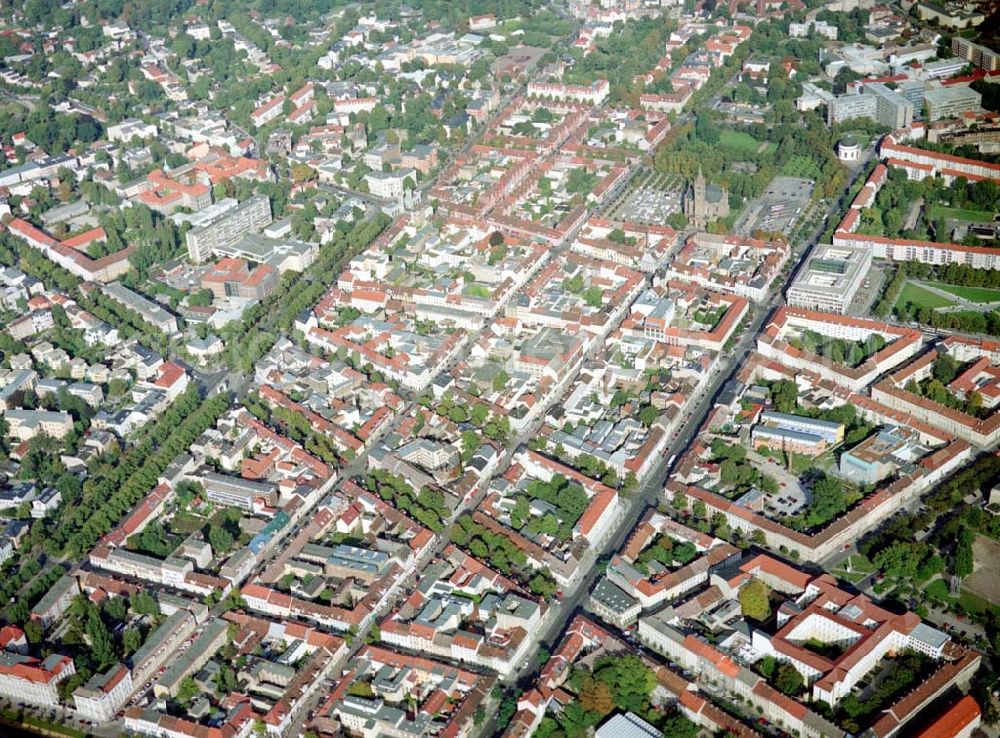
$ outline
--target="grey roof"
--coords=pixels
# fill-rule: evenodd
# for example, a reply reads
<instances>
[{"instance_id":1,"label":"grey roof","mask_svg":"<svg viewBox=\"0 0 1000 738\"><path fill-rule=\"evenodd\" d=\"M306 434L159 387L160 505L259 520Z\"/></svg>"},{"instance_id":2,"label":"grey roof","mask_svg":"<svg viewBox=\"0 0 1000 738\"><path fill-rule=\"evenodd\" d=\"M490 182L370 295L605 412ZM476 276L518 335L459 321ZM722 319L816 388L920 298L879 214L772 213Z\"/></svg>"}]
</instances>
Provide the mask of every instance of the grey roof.
<instances>
[{"instance_id":1,"label":"grey roof","mask_svg":"<svg viewBox=\"0 0 1000 738\"><path fill-rule=\"evenodd\" d=\"M639 603L636 599L605 577L597 583L590 595L597 602L614 612L620 614L626 612Z\"/></svg>"},{"instance_id":2,"label":"grey roof","mask_svg":"<svg viewBox=\"0 0 1000 738\"><path fill-rule=\"evenodd\" d=\"M652 725L633 713L629 712L624 714L617 714L608 720L595 731L595 738L662 738L663 733Z\"/></svg>"}]
</instances>

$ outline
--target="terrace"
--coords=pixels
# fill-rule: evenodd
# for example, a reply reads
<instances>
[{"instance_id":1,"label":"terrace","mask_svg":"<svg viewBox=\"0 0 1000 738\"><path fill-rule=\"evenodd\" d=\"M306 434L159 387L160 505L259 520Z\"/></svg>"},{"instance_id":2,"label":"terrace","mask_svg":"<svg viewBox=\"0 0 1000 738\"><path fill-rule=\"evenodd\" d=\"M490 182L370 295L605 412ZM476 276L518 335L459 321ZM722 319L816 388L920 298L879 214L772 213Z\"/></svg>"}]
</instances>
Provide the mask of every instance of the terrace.
<instances>
[{"instance_id":1,"label":"terrace","mask_svg":"<svg viewBox=\"0 0 1000 738\"><path fill-rule=\"evenodd\" d=\"M720 236L704 233L698 233L691 236L676 258L668 268L668 278L691 282L712 290L732 293L756 301L761 301L769 294L772 283L787 261L791 253L788 244L731 236Z\"/></svg>"},{"instance_id":2,"label":"terrace","mask_svg":"<svg viewBox=\"0 0 1000 738\"><path fill-rule=\"evenodd\" d=\"M631 306L630 314L621 325L622 336L649 339L669 346L698 347L714 353L721 352L732 339L749 309L749 302L746 298L707 291L679 280L657 281L653 288L645 291Z\"/></svg>"},{"instance_id":3,"label":"terrace","mask_svg":"<svg viewBox=\"0 0 1000 738\"><path fill-rule=\"evenodd\" d=\"M810 560L822 559L873 527L960 466L972 453L969 444L878 399L847 392L809 372L794 372L771 360L752 358L722 395L722 404L712 412L693 448L679 460L666 491L685 514L711 519L720 512L730 532Z\"/></svg>"},{"instance_id":4,"label":"terrace","mask_svg":"<svg viewBox=\"0 0 1000 738\"><path fill-rule=\"evenodd\" d=\"M640 619L639 634L642 641L695 676L698 682L708 681L724 693L742 693L747 701L783 730L801 732L815 730L829 736L855 734L872 722L863 716L876 714L923 676L933 684L928 694L940 694L960 675L976 668L979 656L949 642L948 636L925 624L913 613L894 614L879 607L866 598L840 589L830 575L814 576L764 554L712 573L708 588L686 600ZM913 705L897 711L891 722L897 728L917 712ZM822 700L834 709L819 715L807 703ZM902 670L891 678L887 671L905 664L906 680Z\"/></svg>"},{"instance_id":5,"label":"terrace","mask_svg":"<svg viewBox=\"0 0 1000 738\"><path fill-rule=\"evenodd\" d=\"M402 407L403 401L388 385L369 381L362 373L340 361L329 362L297 347L286 338L281 338L269 352L255 365L255 379L259 386L255 396L248 397L247 403L251 410L260 420L279 426L326 461L332 462L353 457L369 446L372 440L391 424L394 413Z\"/></svg>"},{"instance_id":6,"label":"terrace","mask_svg":"<svg viewBox=\"0 0 1000 738\"><path fill-rule=\"evenodd\" d=\"M910 414L919 419L978 446L991 446L1000 436L1000 413L997 409L997 369L1000 365L1000 343L952 336L923 353L910 363L897 370L872 388L872 398L890 407Z\"/></svg>"},{"instance_id":7,"label":"terrace","mask_svg":"<svg viewBox=\"0 0 1000 738\"><path fill-rule=\"evenodd\" d=\"M661 265L676 242L677 233L669 227L648 225L626 221L622 222L593 217L582 228L572 244L573 251L588 257L612 262L648 273L654 271Z\"/></svg>"},{"instance_id":8,"label":"terrace","mask_svg":"<svg viewBox=\"0 0 1000 738\"><path fill-rule=\"evenodd\" d=\"M532 153L510 149L492 149L486 146L474 145L467 157L460 159L442 173L430 195L442 202L449 212L466 216L484 215L521 184L536 165L536 158Z\"/></svg>"},{"instance_id":9,"label":"terrace","mask_svg":"<svg viewBox=\"0 0 1000 738\"><path fill-rule=\"evenodd\" d=\"M533 451L526 450L516 453L507 472L491 482L487 496L476 513L472 517L475 522L507 538L521 553L520 558L533 569L551 572L557 582L565 585L570 581L586 548L599 545L609 534L621 509L619 496L614 489L588 477L553 459ZM469 542L470 549L475 555L477 549ZM539 586L532 586L532 591L538 592Z\"/></svg>"},{"instance_id":10,"label":"terrace","mask_svg":"<svg viewBox=\"0 0 1000 738\"><path fill-rule=\"evenodd\" d=\"M579 128L564 149L580 156L603 158L621 161L637 157L643 152L651 150L663 139L670 127L667 116L650 111L627 110L629 111L603 111L591 115L587 121L588 126Z\"/></svg>"},{"instance_id":11,"label":"terrace","mask_svg":"<svg viewBox=\"0 0 1000 738\"><path fill-rule=\"evenodd\" d=\"M782 306L757 340L757 349L764 356L777 359L787 366L812 371L827 379L854 391L859 391L869 385L880 375L893 369L920 351L923 339L919 331L873 321Z\"/></svg>"},{"instance_id":12,"label":"terrace","mask_svg":"<svg viewBox=\"0 0 1000 738\"><path fill-rule=\"evenodd\" d=\"M538 168L538 177L511 193L499 206L504 215L519 221L526 221L564 233L581 217L580 208L601 203L624 182L627 172L625 167L601 160L566 156L548 160Z\"/></svg>"},{"instance_id":13,"label":"terrace","mask_svg":"<svg viewBox=\"0 0 1000 738\"><path fill-rule=\"evenodd\" d=\"M572 390L545 413L545 426L531 444L533 448L559 454L561 460L610 485L632 487L645 477L658 461L680 416L685 391L694 389L691 383L673 378L669 372L637 369L617 360L618 344L612 340L601 355L590 361L580 374Z\"/></svg>"},{"instance_id":14,"label":"terrace","mask_svg":"<svg viewBox=\"0 0 1000 738\"><path fill-rule=\"evenodd\" d=\"M433 408L415 407L371 453L369 465L406 478L415 488L422 489L426 487L446 489L445 504L452 510L460 500L470 498L489 477L500 460L501 445L510 429L492 413L488 405L474 397L455 397L450 392ZM425 395L421 400L430 405L434 400Z\"/></svg>"},{"instance_id":15,"label":"terrace","mask_svg":"<svg viewBox=\"0 0 1000 738\"><path fill-rule=\"evenodd\" d=\"M446 366L463 343L464 334L459 331L438 335L422 326L413 316L402 312L381 318L363 315L338 326L337 295L336 290L317 304L314 315L306 323L305 338L308 343L320 350L339 357L360 368L372 381L393 383L418 392L428 385L441 367Z\"/></svg>"},{"instance_id":16,"label":"terrace","mask_svg":"<svg viewBox=\"0 0 1000 738\"><path fill-rule=\"evenodd\" d=\"M345 655L348 646L342 639L296 623L268 620L240 613L227 613L223 619L212 619L180 649L180 653L153 683L152 691L157 700L148 707L135 707L126 712L125 725L129 729L146 734L172 729L190 735L222 725L238 731L259 720L269 732L279 733L287 729L296 710L314 694L337 661Z\"/></svg>"},{"instance_id":17,"label":"terrace","mask_svg":"<svg viewBox=\"0 0 1000 738\"><path fill-rule=\"evenodd\" d=\"M519 98L510 103L483 133L482 141L498 147L505 147L529 149L541 154L547 154L557 150L564 141L586 123L588 106L568 103L557 103Z\"/></svg>"},{"instance_id":18,"label":"terrace","mask_svg":"<svg viewBox=\"0 0 1000 738\"><path fill-rule=\"evenodd\" d=\"M690 528L654 510L648 510L620 552L613 556L606 573L607 579L619 587L636 602L641 610L648 610L672 601L707 583L710 573L739 555L738 549L722 540Z\"/></svg>"}]
</instances>

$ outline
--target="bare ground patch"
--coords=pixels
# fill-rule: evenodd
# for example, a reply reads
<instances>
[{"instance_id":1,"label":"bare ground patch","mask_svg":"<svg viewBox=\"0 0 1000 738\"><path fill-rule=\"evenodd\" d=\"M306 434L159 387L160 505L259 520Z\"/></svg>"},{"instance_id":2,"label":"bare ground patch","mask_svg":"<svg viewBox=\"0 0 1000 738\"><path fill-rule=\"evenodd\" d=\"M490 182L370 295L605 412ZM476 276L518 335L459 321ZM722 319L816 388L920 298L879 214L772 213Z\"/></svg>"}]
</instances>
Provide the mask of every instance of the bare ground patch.
<instances>
[{"instance_id":1,"label":"bare ground patch","mask_svg":"<svg viewBox=\"0 0 1000 738\"><path fill-rule=\"evenodd\" d=\"M991 604L1000 604L1000 543L980 534L975 540L973 545L974 563L974 572L965 579L963 583L964 588L985 599L989 600Z\"/></svg>"}]
</instances>

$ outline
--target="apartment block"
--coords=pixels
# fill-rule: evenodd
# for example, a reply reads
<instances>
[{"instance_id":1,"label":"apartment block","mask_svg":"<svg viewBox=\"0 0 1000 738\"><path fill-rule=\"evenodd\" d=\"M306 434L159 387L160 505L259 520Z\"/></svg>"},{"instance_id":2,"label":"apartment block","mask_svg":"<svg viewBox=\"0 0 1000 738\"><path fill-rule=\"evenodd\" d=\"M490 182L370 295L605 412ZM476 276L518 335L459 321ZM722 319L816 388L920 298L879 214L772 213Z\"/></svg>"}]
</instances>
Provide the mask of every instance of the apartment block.
<instances>
[{"instance_id":1,"label":"apartment block","mask_svg":"<svg viewBox=\"0 0 1000 738\"><path fill-rule=\"evenodd\" d=\"M49 436L55 438L62 438L73 430L73 420L71 415L63 412L14 408L3 412L8 425L8 435L20 441L27 441L39 435Z\"/></svg>"},{"instance_id":2,"label":"apartment block","mask_svg":"<svg viewBox=\"0 0 1000 738\"><path fill-rule=\"evenodd\" d=\"M985 46L956 35L952 39L952 51L959 57L986 71L1000 71L1000 53Z\"/></svg>"},{"instance_id":3,"label":"apartment block","mask_svg":"<svg viewBox=\"0 0 1000 738\"><path fill-rule=\"evenodd\" d=\"M152 301L130 289L118 282L114 282L105 286L103 290L108 297L136 313L145 321L168 336L178 333L178 327L176 319L171 313L157 303Z\"/></svg>"},{"instance_id":4,"label":"apartment block","mask_svg":"<svg viewBox=\"0 0 1000 738\"><path fill-rule=\"evenodd\" d=\"M271 222L271 211L269 198L264 195L254 195L234 208L225 211L212 220L193 229L186 234L186 242L191 260L196 263L201 263L207 260L215 250L228 247L238 243L246 234L259 232Z\"/></svg>"}]
</instances>

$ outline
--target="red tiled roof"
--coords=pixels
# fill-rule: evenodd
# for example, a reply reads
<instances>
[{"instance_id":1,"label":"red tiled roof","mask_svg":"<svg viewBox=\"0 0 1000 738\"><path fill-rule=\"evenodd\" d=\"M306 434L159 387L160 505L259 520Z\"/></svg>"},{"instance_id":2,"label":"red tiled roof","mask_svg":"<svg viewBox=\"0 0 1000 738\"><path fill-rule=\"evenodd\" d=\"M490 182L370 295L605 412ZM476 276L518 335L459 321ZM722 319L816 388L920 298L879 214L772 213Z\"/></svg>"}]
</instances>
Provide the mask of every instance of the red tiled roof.
<instances>
[{"instance_id":1,"label":"red tiled roof","mask_svg":"<svg viewBox=\"0 0 1000 738\"><path fill-rule=\"evenodd\" d=\"M953 738L964 730L980 717L981 711L976 701L970 696L966 695L923 731L917 734L916 738Z\"/></svg>"}]
</instances>

